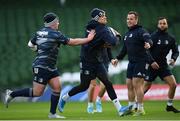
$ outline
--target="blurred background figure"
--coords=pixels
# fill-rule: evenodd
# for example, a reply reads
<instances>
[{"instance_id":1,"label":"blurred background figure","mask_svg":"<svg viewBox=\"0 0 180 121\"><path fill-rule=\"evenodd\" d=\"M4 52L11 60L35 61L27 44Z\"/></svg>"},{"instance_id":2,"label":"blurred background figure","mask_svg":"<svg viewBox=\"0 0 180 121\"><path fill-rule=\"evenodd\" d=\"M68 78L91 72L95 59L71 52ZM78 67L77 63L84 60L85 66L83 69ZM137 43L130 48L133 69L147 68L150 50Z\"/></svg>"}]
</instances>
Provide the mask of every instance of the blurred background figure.
<instances>
[{"instance_id":1,"label":"blurred background figure","mask_svg":"<svg viewBox=\"0 0 180 121\"><path fill-rule=\"evenodd\" d=\"M161 17L158 19L157 30L151 34L151 37L153 42L153 46L150 50L151 56L150 64L151 64L149 75L150 76L146 79L144 87L144 92L146 93L151 87L153 81L158 77L159 77L168 84L169 88L168 95L168 99L167 104L166 111L171 111L175 113L180 113L180 111L173 107L173 101L177 85L176 80L171 70L168 65L173 66L171 67L175 66L175 63L179 54L178 46L176 40L174 36L168 33L168 25L167 18L163 17ZM172 51L171 59L169 60L166 59L167 54L170 52L171 49Z\"/></svg>"}]
</instances>

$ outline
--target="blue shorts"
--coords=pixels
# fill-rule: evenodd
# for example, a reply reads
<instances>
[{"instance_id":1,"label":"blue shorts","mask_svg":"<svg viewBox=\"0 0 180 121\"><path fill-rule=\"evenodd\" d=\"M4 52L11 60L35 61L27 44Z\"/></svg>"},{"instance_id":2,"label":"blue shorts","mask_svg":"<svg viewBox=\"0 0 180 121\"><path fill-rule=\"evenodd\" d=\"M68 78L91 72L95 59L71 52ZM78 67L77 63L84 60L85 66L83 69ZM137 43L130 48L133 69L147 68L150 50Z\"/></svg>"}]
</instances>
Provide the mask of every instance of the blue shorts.
<instances>
[{"instance_id":1,"label":"blue shorts","mask_svg":"<svg viewBox=\"0 0 180 121\"><path fill-rule=\"evenodd\" d=\"M59 76L59 73L57 69L51 71L49 70L37 67L34 67L33 70L34 77L34 81L40 84L46 85L48 82L50 80L55 77Z\"/></svg>"},{"instance_id":2,"label":"blue shorts","mask_svg":"<svg viewBox=\"0 0 180 121\"><path fill-rule=\"evenodd\" d=\"M147 78L148 74L149 64L145 62L137 62L135 63L129 62L127 72L127 78L132 79L134 77L145 78L143 79Z\"/></svg>"},{"instance_id":3,"label":"blue shorts","mask_svg":"<svg viewBox=\"0 0 180 121\"><path fill-rule=\"evenodd\" d=\"M158 75L162 81L164 77L172 75L172 73L168 66L164 66L166 67L162 67L157 70L155 70L151 68L149 70L149 75L148 73L149 77L150 78L146 79L146 81L151 82L153 82L157 77Z\"/></svg>"}]
</instances>

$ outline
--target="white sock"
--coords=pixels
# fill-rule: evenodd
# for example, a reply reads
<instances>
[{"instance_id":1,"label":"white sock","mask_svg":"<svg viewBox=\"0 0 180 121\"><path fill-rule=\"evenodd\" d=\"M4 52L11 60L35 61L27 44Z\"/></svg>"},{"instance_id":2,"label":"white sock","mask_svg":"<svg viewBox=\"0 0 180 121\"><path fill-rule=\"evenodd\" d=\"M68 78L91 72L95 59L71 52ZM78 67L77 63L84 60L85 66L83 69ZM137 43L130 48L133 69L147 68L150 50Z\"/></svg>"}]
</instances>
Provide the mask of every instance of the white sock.
<instances>
[{"instance_id":1,"label":"white sock","mask_svg":"<svg viewBox=\"0 0 180 121\"><path fill-rule=\"evenodd\" d=\"M96 99L97 102L101 102L101 97L97 96Z\"/></svg>"},{"instance_id":2,"label":"white sock","mask_svg":"<svg viewBox=\"0 0 180 121\"><path fill-rule=\"evenodd\" d=\"M167 104L168 106L172 106L173 104L173 99L168 99Z\"/></svg>"},{"instance_id":3,"label":"white sock","mask_svg":"<svg viewBox=\"0 0 180 121\"><path fill-rule=\"evenodd\" d=\"M128 104L129 106L134 105L135 105L135 101L133 102L128 102Z\"/></svg>"},{"instance_id":4,"label":"white sock","mask_svg":"<svg viewBox=\"0 0 180 121\"><path fill-rule=\"evenodd\" d=\"M137 106L138 110L144 110L143 103L139 103L137 104L138 108Z\"/></svg>"},{"instance_id":5,"label":"white sock","mask_svg":"<svg viewBox=\"0 0 180 121\"><path fill-rule=\"evenodd\" d=\"M65 102L66 101L71 97L67 94L69 93L65 94L62 98Z\"/></svg>"},{"instance_id":6,"label":"white sock","mask_svg":"<svg viewBox=\"0 0 180 121\"><path fill-rule=\"evenodd\" d=\"M93 102L88 102L88 107L93 107Z\"/></svg>"},{"instance_id":7,"label":"white sock","mask_svg":"<svg viewBox=\"0 0 180 121\"><path fill-rule=\"evenodd\" d=\"M117 98L112 101L118 112L119 112L119 111L121 108L122 107L118 99Z\"/></svg>"}]
</instances>

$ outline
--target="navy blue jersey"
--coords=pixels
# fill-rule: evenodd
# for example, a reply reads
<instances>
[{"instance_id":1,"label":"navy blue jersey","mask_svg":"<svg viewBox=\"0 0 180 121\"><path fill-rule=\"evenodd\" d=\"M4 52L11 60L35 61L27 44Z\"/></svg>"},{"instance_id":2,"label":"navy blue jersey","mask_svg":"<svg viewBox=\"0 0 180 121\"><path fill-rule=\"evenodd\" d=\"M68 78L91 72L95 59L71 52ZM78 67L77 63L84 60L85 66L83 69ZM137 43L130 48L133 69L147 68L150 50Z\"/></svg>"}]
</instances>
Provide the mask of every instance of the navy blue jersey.
<instances>
[{"instance_id":1,"label":"navy blue jersey","mask_svg":"<svg viewBox=\"0 0 180 121\"><path fill-rule=\"evenodd\" d=\"M122 60L127 53L128 55L128 59L131 63L132 62L147 61L145 62L149 61L149 54L148 50L144 48L145 41L146 42L147 42L151 44L152 46L152 41L150 37L150 34L140 26L138 25L133 26L135 27L129 28L129 31L125 33L125 35L123 39L124 41L123 40L124 45L121 51L117 57L117 59Z\"/></svg>"},{"instance_id":2,"label":"navy blue jersey","mask_svg":"<svg viewBox=\"0 0 180 121\"><path fill-rule=\"evenodd\" d=\"M106 25L98 23L98 22L93 20L89 22L86 29L88 30L95 29L96 33L96 34L92 41L86 44L82 45L81 49L81 53L80 58L81 56L81 62L98 63L104 62L103 61L103 57L105 45L112 46L116 45L117 39L112 32ZM86 37L88 35L87 31L86 33Z\"/></svg>"},{"instance_id":3,"label":"navy blue jersey","mask_svg":"<svg viewBox=\"0 0 180 121\"><path fill-rule=\"evenodd\" d=\"M172 54L171 58L175 60L176 60L179 54L178 47L178 45L177 45L174 37L167 32L159 30L156 31L151 34L151 35L153 43L153 47L150 50L152 56L151 61L151 62L155 61L161 66L167 66L167 61L166 57L170 50L172 50Z\"/></svg>"},{"instance_id":4,"label":"navy blue jersey","mask_svg":"<svg viewBox=\"0 0 180 121\"><path fill-rule=\"evenodd\" d=\"M67 44L69 40L69 38L65 37L61 32L54 30L48 27L44 27L35 33L34 37L30 40L32 44L37 45L37 54L36 58L35 58L32 66L34 67L38 67L50 70L52 70L56 69L56 64L58 53L59 48L61 44Z\"/></svg>"}]
</instances>

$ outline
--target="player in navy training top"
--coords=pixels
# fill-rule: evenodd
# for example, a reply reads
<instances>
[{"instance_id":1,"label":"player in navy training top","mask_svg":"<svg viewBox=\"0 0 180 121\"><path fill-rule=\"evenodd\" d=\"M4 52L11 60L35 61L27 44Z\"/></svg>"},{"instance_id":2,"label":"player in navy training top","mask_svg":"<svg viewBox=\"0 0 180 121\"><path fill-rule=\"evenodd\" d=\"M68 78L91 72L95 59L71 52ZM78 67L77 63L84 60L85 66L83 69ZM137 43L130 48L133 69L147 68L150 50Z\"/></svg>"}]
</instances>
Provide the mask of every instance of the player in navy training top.
<instances>
[{"instance_id":1,"label":"player in navy training top","mask_svg":"<svg viewBox=\"0 0 180 121\"><path fill-rule=\"evenodd\" d=\"M180 113L180 111L173 107L173 101L175 93L177 82L176 84L176 80L171 71L168 65L169 62L170 67L171 66L174 66L177 58L179 55L179 53L178 46L174 37L175 36L173 36L167 32L168 27L168 23L166 18L164 17L160 17L158 21L158 29L154 32L151 35L152 40L153 42L153 46L150 50L151 54L151 65L149 74L149 78L147 78L145 83L144 90L145 93L149 90L152 84L152 83L156 78L158 76L163 80L169 85L168 98L166 109L166 111L172 111L175 113ZM169 61L167 64L167 60L166 57L170 51L171 49L172 51L171 59Z\"/></svg>"},{"instance_id":2,"label":"player in navy training top","mask_svg":"<svg viewBox=\"0 0 180 121\"><path fill-rule=\"evenodd\" d=\"M86 44L82 45L81 49L80 64L80 71L81 75L80 76L81 80L80 84L71 89L69 92L62 96L58 105L59 112L63 112L66 101L71 97L75 95L88 89L89 86L91 81L97 77L105 86L108 94L110 98L114 104L120 116L122 116L129 112L129 107L125 107L121 106L114 90L112 84L109 80L108 76L107 71L104 64L103 63L103 56L102 56L104 49L104 47L112 46L116 45L117 39L108 26L106 26L107 20L105 13L106 12L100 9L96 8L91 11L91 15L92 19L88 24L86 28L88 30L95 29L96 33L94 39L90 42ZM86 35L87 37L87 32Z\"/></svg>"},{"instance_id":3,"label":"player in navy training top","mask_svg":"<svg viewBox=\"0 0 180 121\"><path fill-rule=\"evenodd\" d=\"M133 111L134 113L135 105L135 93L137 97L138 108L137 106L138 110L134 115L135 116L144 115L145 113L143 106L143 99L144 95L143 88L144 84L144 79L147 75L147 73L149 65L148 63L149 59L149 54L148 50L152 44L152 39L151 41L150 35L146 30L141 27L143 26L138 25L138 13L134 11L130 11L127 16L127 24L129 31L125 33L125 35L123 39L124 41L124 45L121 51L117 57L118 58L113 60L114 65L117 65L118 61L118 60L122 60L126 54L128 55L129 65L128 63L127 74L127 78L126 80L128 91L129 105L133 105Z\"/></svg>"},{"instance_id":4,"label":"player in navy training top","mask_svg":"<svg viewBox=\"0 0 180 121\"><path fill-rule=\"evenodd\" d=\"M59 73L57 69L56 64L58 53L59 48L61 44L66 45L77 45L84 44L92 40L95 34L94 30L91 31L87 38L77 38L75 39L69 38L65 36L59 31L58 32L59 23L59 19L57 15L53 13L47 13L44 17L44 27L37 31L32 39L29 41L28 46L37 53L37 55L32 65L33 69L34 78L33 83L33 88L27 88L13 91L9 90L6 90L5 101L5 103L8 107L8 104L13 98L18 97L35 97L40 96L42 95L47 84L49 84L52 89L51 100L50 112L48 116L50 118L65 118L65 117L57 115L56 110L59 98L61 86L60 83Z\"/></svg>"}]
</instances>

